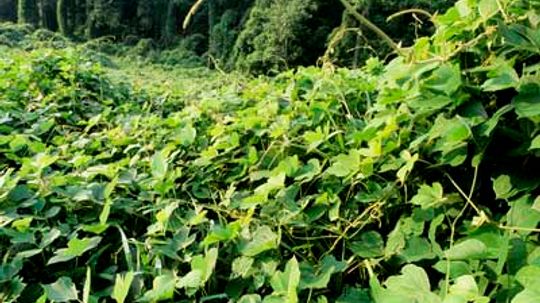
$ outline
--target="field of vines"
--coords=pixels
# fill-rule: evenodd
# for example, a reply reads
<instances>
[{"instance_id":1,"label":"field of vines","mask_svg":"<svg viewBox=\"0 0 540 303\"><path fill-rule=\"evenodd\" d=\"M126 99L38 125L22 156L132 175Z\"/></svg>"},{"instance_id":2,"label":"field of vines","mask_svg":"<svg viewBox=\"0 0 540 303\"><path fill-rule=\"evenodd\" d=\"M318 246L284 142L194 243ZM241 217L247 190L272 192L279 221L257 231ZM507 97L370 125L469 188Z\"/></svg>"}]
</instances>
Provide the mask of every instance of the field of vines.
<instances>
[{"instance_id":1,"label":"field of vines","mask_svg":"<svg viewBox=\"0 0 540 303\"><path fill-rule=\"evenodd\" d=\"M324 60L320 67L302 67L271 77L256 77L216 70L171 68L102 55L89 45L75 44L47 31L30 32L16 25L0 26L0 302L100 302L377 303L540 303L540 3L536 0L460 0L450 10L430 16L436 32L430 37L419 37L413 46L400 46L398 55L389 60L369 59L361 69L341 69Z\"/></svg>"}]
</instances>

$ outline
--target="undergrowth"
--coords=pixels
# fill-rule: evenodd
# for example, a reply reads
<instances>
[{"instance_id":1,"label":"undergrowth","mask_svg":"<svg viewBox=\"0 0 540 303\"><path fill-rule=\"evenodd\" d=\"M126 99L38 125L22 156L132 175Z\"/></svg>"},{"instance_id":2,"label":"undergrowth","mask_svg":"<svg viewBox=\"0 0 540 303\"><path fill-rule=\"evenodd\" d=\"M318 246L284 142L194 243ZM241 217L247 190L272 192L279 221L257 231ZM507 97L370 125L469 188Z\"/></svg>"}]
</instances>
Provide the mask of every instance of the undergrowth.
<instances>
[{"instance_id":1,"label":"undergrowth","mask_svg":"<svg viewBox=\"0 0 540 303\"><path fill-rule=\"evenodd\" d=\"M446 13L433 17L435 36L418 39L415 45L387 64L371 58L362 69L302 68L270 78L253 78L200 70L191 75L187 70L131 65L129 59L118 63L122 70L105 68L79 47L5 48L0 63L0 301L5 302L280 302L369 302L399 303L540 302L539 196L540 102L540 34L538 8L530 1L462 0Z\"/></svg>"}]
</instances>

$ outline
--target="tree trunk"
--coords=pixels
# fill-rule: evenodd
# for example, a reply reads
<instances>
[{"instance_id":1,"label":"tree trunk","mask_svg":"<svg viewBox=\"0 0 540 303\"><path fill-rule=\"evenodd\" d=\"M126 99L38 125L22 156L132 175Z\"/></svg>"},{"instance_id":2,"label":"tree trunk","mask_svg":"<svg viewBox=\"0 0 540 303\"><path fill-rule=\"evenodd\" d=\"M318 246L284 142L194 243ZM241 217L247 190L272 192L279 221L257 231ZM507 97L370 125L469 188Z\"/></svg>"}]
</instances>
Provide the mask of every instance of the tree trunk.
<instances>
[{"instance_id":1,"label":"tree trunk","mask_svg":"<svg viewBox=\"0 0 540 303\"><path fill-rule=\"evenodd\" d=\"M166 13L166 15L163 36L164 42L167 44L173 41L174 35L176 31L176 23L174 10L175 8L175 1L169 0L167 4Z\"/></svg>"},{"instance_id":2,"label":"tree trunk","mask_svg":"<svg viewBox=\"0 0 540 303\"><path fill-rule=\"evenodd\" d=\"M59 30L63 35L67 36L70 34L68 30L67 15L67 9L66 2L69 0L57 0L56 13L58 26Z\"/></svg>"},{"instance_id":3,"label":"tree trunk","mask_svg":"<svg viewBox=\"0 0 540 303\"><path fill-rule=\"evenodd\" d=\"M39 10L39 23L40 27L45 28L52 31L56 31L57 29L56 11L55 4L55 0L39 0L38 4Z\"/></svg>"},{"instance_id":4,"label":"tree trunk","mask_svg":"<svg viewBox=\"0 0 540 303\"><path fill-rule=\"evenodd\" d=\"M36 26L38 25L38 8L36 0L19 0L18 7L18 22L21 23L25 23L30 24Z\"/></svg>"}]
</instances>

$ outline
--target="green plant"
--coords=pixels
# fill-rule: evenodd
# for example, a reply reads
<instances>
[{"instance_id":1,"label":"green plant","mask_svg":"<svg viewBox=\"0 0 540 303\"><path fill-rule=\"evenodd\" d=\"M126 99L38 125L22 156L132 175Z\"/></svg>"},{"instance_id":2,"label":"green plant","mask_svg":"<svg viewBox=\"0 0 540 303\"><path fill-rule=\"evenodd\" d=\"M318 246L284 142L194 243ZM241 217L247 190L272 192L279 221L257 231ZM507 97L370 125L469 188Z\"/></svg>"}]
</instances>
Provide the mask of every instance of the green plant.
<instances>
[{"instance_id":1,"label":"green plant","mask_svg":"<svg viewBox=\"0 0 540 303\"><path fill-rule=\"evenodd\" d=\"M224 75L147 65L143 67L122 61L123 70L104 69L75 49L10 50L0 60L0 252L1 256L0 293L4 302L135 301L209 302L227 300L234 302L535 302L538 298L538 273L540 269L538 176L540 123L539 8L529 1L461 0L446 13L434 17L435 35L418 39L408 52L386 64L374 58L357 70L308 68L285 72L273 78Z\"/></svg>"}]
</instances>

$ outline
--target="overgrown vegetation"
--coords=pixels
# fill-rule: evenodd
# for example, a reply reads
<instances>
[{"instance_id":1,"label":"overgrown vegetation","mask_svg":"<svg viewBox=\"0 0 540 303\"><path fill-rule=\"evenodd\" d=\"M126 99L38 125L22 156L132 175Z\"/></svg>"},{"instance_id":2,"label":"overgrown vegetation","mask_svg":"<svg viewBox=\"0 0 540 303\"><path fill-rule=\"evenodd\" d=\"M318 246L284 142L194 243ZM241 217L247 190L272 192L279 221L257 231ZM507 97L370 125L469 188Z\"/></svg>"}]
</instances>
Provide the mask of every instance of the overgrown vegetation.
<instances>
[{"instance_id":1,"label":"overgrown vegetation","mask_svg":"<svg viewBox=\"0 0 540 303\"><path fill-rule=\"evenodd\" d=\"M20 44L0 45L0 265L0 301L5 302L281 302L323 302L431 303L502 302L523 303L540 301L539 195L540 143L540 5L530 1L490 0L461 0L444 14L431 16L435 35L421 38L388 63L374 58L358 69L338 69L325 59L324 68L310 67L287 71L271 78L248 76L133 62L129 57L105 67L87 54L90 48L71 44L57 46L36 33L21 34ZM0 42L7 36L17 37L21 31L13 26L0 30Z\"/></svg>"}]
</instances>

